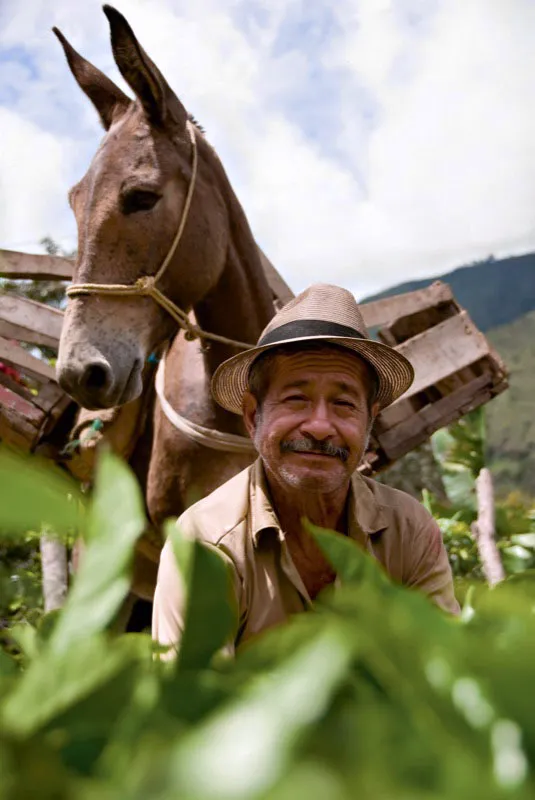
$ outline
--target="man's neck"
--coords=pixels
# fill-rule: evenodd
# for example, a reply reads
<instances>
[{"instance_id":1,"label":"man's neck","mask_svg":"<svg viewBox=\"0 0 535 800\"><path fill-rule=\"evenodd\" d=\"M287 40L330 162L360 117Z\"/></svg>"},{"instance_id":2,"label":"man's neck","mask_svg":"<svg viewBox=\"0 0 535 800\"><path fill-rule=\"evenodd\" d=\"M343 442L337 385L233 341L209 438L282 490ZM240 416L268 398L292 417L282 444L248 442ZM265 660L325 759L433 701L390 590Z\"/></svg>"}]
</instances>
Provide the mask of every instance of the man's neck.
<instances>
[{"instance_id":1,"label":"man's neck","mask_svg":"<svg viewBox=\"0 0 535 800\"><path fill-rule=\"evenodd\" d=\"M312 491L292 490L281 486L267 474L267 480L274 508L282 528L287 535L300 539L304 532L302 522L304 517L316 526L337 531L341 533L346 533L346 507L350 486L350 482L332 493L324 494Z\"/></svg>"}]
</instances>

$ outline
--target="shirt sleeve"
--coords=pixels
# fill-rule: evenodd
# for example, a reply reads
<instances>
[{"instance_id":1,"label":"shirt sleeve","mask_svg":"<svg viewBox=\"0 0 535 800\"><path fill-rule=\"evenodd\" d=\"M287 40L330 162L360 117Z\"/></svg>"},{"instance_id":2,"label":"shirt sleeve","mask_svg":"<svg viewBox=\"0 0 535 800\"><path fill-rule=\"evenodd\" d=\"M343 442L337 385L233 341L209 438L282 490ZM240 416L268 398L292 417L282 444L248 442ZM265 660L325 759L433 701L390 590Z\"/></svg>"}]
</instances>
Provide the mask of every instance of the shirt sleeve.
<instances>
[{"instance_id":1,"label":"shirt sleeve","mask_svg":"<svg viewBox=\"0 0 535 800\"><path fill-rule=\"evenodd\" d=\"M168 538L161 553L153 604L152 623L152 637L157 643L170 648L166 653L161 654L160 659L167 660L176 657L179 647L184 628L186 608L186 590L183 579L177 566L171 540ZM232 581L237 600L239 580L236 569L230 557L219 548L204 542L205 546L214 548L227 564L227 568L231 571ZM234 652L234 643L230 642L223 650L231 656Z\"/></svg>"},{"instance_id":2,"label":"shirt sleeve","mask_svg":"<svg viewBox=\"0 0 535 800\"><path fill-rule=\"evenodd\" d=\"M455 615L460 614L460 608L454 594L453 578L451 569L439 526L434 519L430 516L420 529L411 548L411 556L410 567L404 583L408 586L413 587L426 594L433 602L444 610Z\"/></svg>"}]
</instances>

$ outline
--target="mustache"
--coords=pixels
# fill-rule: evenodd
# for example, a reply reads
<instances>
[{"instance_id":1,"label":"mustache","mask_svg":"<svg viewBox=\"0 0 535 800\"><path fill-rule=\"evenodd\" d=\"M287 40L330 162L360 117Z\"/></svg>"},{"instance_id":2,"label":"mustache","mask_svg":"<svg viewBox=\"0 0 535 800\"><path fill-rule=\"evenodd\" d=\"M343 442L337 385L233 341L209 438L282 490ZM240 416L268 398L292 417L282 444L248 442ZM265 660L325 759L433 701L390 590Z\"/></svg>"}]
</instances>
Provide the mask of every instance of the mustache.
<instances>
[{"instance_id":1,"label":"mustache","mask_svg":"<svg viewBox=\"0 0 535 800\"><path fill-rule=\"evenodd\" d=\"M344 447L339 447L328 441L316 440L312 438L295 439L282 442L280 446L282 452L311 452L338 458L344 462L349 458L349 449Z\"/></svg>"}]
</instances>

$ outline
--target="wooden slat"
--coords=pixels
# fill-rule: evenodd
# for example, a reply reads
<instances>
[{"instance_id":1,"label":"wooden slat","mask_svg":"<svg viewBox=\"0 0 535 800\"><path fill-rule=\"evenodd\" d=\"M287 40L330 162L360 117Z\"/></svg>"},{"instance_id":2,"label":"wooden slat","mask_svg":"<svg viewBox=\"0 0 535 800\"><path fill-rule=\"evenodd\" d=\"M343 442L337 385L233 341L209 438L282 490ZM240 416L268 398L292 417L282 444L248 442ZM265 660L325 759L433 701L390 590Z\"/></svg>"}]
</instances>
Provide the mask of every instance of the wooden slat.
<instances>
[{"instance_id":1,"label":"wooden slat","mask_svg":"<svg viewBox=\"0 0 535 800\"><path fill-rule=\"evenodd\" d=\"M0 295L0 336L17 339L35 344L57 348L61 332L63 317L63 312L40 303L12 295Z\"/></svg>"},{"instance_id":2,"label":"wooden slat","mask_svg":"<svg viewBox=\"0 0 535 800\"><path fill-rule=\"evenodd\" d=\"M490 351L490 346L484 335L476 327L465 310L397 346L397 350L408 358L415 370L415 380L407 392L402 396L404 400L488 355Z\"/></svg>"},{"instance_id":3,"label":"wooden slat","mask_svg":"<svg viewBox=\"0 0 535 800\"><path fill-rule=\"evenodd\" d=\"M294 295L292 291L267 257L263 252L260 247L257 246L264 271L269 285L276 298L280 301L281 305L284 305L292 299L293 299Z\"/></svg>"},{"instance_id":4,"label":"wooden slat","mask_svg":"<svg viewBox=\"0 0 535 800\"><path fill-rule=\"evenodd\" d=\"M20 369L24 372L26 371L33 375L46 378L50 380L55 380L55 368L43 361L33 356L18 344L0 337L0 361L6 361Z\"/></svg>"},{"instance_id":5,"label":"wooden slat","mask_svg":"<svg viewBox=\"0 0 535 800\"><path fill-rule=\"evenodd\" d=\"M38 432L37 428L15 412L8 408L4 407L0 403L0 441L16 447L25 452L29 451L37 444Z\"/></svg>"},{"instance_id":6,"label":"wooden slat","mask_svg":"<svg viewBox=\"0 0 535 800\"><path fill-rule=\"evenodd\" d=\"M506 383L495 387L493 376L489 373L485 373L448 395L435 402L428 405L399 424L390 429L379 434L377 438L388 457L395 460L431 436L436 430L449 424L470 410L487 401L490 397L506 388Z\"/></svg>"},{"instance_id":7,"label":"wooden slat","mask_svg":"<svg viewBox=\"0 0 535 800\"><path fill-rule=\"evenodd\" d=\"M0 384L0 406L4 407L22 417L37 427L41 424L44 415L42 411L35 406L31 401L24 398L4 386Z\"/></svg>"},{"instance_id":8,"label":"wooden slat","mask_svg":"<svg viewBox=\"0 0 535 800\"><path fill-rule=\"evenodd\" d=\"M69 260L61 257L45 255L37 255L14 251L0 249L0 277L7 277L13 279L71 280L72 275L73 263Z\"/></svg>"},{"instance_id":9,"label":"wooden slat","mask_svg":"<svg viewBox=\"0 0 535 800\"><path fill-rule=\"evenodd\" d=\"M431 286L413 292L405 293L366 303L361 304L360 307L366 326L370 328L391 324L400 317L416 313L439 303L451 301L453 297L450 287L439 281L435 281Z\"/></svg>"}]
</instances>

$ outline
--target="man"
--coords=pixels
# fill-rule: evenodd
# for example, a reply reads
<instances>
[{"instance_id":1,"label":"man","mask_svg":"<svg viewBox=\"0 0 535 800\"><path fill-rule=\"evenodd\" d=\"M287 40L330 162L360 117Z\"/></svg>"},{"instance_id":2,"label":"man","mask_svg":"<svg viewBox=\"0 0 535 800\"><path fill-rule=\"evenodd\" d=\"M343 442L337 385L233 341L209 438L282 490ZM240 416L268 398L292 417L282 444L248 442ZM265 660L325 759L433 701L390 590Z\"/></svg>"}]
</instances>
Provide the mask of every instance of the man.
<instances>
[{"instance_id":1,"label":"man","mask_svg":"<svg viewBox=\"0 0 535 800\"><path fill-rule=\"evenodd\" d=\"M279 311L263 332L257 346L224 362L213 376L212 391L217 402L230 411L241 414L259 455L258 461L183 513L178 522L183 533L216 547L231 567L240 615L235 645L307 608L321 590L336 580L334 571L303 526L303 519L349 536L377 559L394 581L419 589L449 613L458 613L448 559L437 524L421 504L408 495L364 477L356 471L366 449L375 415L408 390L414 376L411 364L394 349L369 338L353 294L341 288L322 284L312 286ZM162 551L154 602L153 635L160 643L178 647L183 623L183 589L169 541Z\"/></svg>"}]
</instances>

